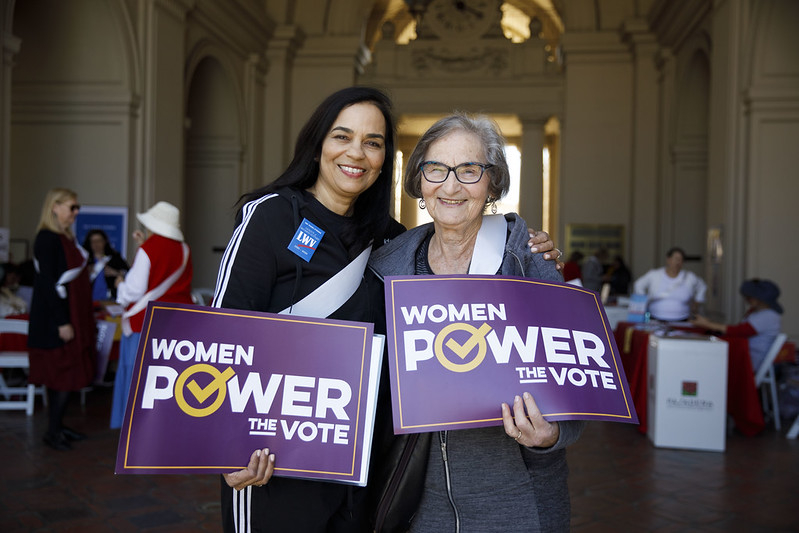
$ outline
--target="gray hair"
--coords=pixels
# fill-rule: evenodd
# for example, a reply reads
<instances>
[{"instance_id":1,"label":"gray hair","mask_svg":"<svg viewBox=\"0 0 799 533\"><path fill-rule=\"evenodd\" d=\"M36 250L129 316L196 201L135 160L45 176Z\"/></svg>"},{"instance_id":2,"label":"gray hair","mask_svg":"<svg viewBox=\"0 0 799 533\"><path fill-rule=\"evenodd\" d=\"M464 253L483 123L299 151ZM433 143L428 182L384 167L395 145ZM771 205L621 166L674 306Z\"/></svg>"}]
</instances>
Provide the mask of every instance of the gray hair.
<instances>
[{"instance_id":1,"label":"gray hair","mask_svg":"<svg viewBox=\"0 0 799 533\"><path fill-rule=\"evenodd\" d=\"M508 192L510 185L510 175L504 149L506 142L496 122L486 115L470 115L459 111L439 120L434 124L423 134L410 156L404 177L404 189L412 198L422 198L421 187L422 174L420 168L421 163L425 161L425 157L430 145L453 132L459 130L474 134L479 138L483 147L487 164L494 165L485 172L489 179L489 201L498 200Z\"/></svg>"}]
</instances>

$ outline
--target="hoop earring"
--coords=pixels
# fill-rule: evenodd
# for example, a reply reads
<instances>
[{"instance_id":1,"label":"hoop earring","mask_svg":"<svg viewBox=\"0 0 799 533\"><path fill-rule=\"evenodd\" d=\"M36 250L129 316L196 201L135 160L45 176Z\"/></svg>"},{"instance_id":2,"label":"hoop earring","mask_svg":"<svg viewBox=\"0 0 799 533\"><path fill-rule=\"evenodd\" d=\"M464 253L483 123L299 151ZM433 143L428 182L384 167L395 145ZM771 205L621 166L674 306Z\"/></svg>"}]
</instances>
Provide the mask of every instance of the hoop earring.
<instances>
[{"instance_id":1,"label":"hoop earring","mask_svg":"<svg viewBox=\"0 0 799 533\"><path fill-rule=\"evenodd\" d=\"M424 199L420 197L419 202L419 207L420 209L424 209L426 208L426 204Z\"/></svg>"}]
</instances>

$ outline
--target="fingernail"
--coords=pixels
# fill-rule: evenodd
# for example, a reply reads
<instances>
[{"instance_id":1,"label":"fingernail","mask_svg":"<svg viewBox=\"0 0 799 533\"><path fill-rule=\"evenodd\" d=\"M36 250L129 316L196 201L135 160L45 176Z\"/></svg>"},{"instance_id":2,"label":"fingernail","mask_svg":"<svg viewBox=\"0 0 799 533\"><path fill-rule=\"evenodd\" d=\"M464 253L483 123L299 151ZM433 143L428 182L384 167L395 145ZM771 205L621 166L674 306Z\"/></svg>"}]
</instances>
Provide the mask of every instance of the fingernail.
<instances>
[{"instance_id":1,"label":"fingernail","mask_svg":"<svg viewBox=\"0 0 799 533\"><path fill-rule=\"evenodd\" d=\"M521 400L520 396L516 395L515 398L515 402L517 402L521 401Z\"/></svg>"},{"instance_id":2,"label":"fingernail","mask_svg":"<svg viewBox=\"0 0 799 533\"><path fill-rule=\"evenodd\" d=\"M534 253L538 252L538 250L537 246L531 246L531 251Z\"/></svg>"},{"instance_id":3,"label":"fingernail","mask_svg":"<svg viewBox=\"0 0 799 533\"><path fill-rule=\"evenodd\" d=\"M275 460L275 456L274 454L270 454L269 456L269 460L272 462L276 461Z\"/></svg>"},{"instance_id":4,"label":"fingernail","mask_svg":"<svg viewBox=\"0 0 799 533\"><path fill-rule=\"evenodd\" d=\"M531 397L530 393L528 392L524 392L524 398L526 399L530 399Z\"/></svg>"},{"instance_id":5,"label":"fingernail","mask_svg":"<svg viewBox=\"0 0 799 533\"><path fill-rule=\"evenodd\" d=\"M259 457L260 457L261 452L260 448L259 450L256 450L256 456Z\"/></svg>"}]
</instances>

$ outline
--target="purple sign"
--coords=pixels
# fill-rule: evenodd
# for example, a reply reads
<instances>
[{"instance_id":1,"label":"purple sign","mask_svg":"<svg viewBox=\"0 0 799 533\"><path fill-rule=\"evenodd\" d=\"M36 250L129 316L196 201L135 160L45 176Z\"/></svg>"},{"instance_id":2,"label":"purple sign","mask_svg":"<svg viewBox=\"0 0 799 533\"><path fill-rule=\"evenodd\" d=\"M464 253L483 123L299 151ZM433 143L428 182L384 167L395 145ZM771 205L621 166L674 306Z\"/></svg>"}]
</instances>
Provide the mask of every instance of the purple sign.
<instances>
[{"instance_id":1,"label":"purple sign","mask_svg":"<svg viewBox=\"0 0 799 533\"><path fill-rule=\"evenodd\" d=\"M515 395L530 391L544 416L550 421L577 419L638 423L612 330L596 293L570 284L505 276L459 275L455 276L394 276L385 278L389 356L394 424L396 434L502 425L500 403L512 404Z\"/></svg>"},{"instance_id":2,"label":"purple sign","mask_svg":"<svg viewBox=\"0 0 799 533\"><path fill-rule=\"evenodd\" d=\"M245 468L253 450L267 447L276 455L275 476L330 480L361 485L366 483L383 344L381 335L373 337L373 324L156 302L148 304L117 455L116 473L227 473Z\"/></svg>"}]
</instances>

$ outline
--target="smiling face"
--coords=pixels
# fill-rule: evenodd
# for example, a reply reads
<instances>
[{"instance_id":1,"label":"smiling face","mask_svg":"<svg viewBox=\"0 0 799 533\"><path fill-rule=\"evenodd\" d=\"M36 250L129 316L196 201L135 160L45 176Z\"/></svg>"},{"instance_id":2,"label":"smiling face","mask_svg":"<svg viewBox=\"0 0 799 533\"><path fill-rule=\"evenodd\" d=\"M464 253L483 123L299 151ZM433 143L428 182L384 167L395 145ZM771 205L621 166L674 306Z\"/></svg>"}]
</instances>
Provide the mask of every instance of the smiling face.
<instances>
[{"instance_id":1,"label":"smiling face","mask_svg":"<svg viewBox=\"0 0 799 533\"><path fill-rule=\"evenodd\" d=\"M456 230L465 232L470 227L479 227L488 195L490 177L487 170L478 182L473 184L463 184L457 180L454 173L450 172L446 180L441 183L430 183L422 176L421 183L421 191L428 211L438 229ZM480 140L476 135L460 130L455 130L431 144L423 160L440 162L452 167L467 162L487 163L484 149Z\"/></svg>"},{"instance_id":2,"label":"smiling face","mask_svg":"<svg viewBox=\"0 0 799 533\"><path fill-rule=\"evenodd\" d=\"M317 181L309 190L324 206L341 215L348 214L358 196L369 188L376 181L385 160L386 122L382 113L375 105L365 102L352 105L342 110L334 122L323 143L319 160L320 169Z\"/></svg>"}]
</instances>

